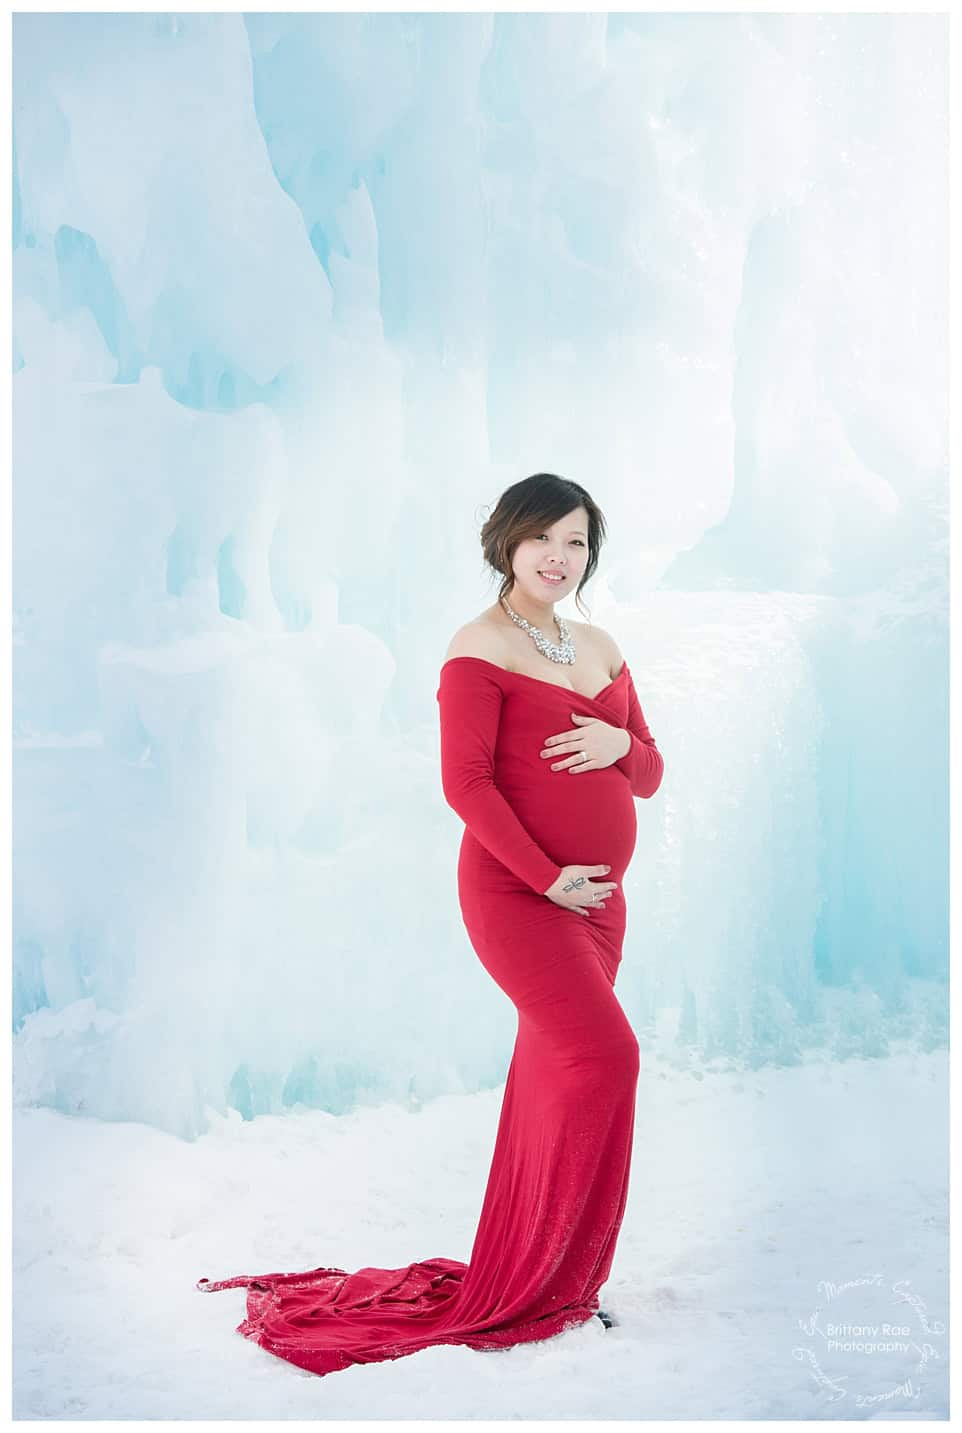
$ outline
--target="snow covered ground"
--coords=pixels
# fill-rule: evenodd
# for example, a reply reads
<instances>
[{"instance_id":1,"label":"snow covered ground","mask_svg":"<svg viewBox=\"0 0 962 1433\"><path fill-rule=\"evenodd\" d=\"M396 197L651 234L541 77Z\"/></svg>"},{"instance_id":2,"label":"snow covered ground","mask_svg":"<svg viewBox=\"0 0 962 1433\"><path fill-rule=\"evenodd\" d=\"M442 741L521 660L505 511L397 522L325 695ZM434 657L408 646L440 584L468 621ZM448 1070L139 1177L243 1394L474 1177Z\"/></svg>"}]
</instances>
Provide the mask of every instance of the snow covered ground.
<instances>
[{"instance_id":1,"label":"snow covered ground","mask_svg":"<svg viewBox=\"0 0 962 1433\"><path fill-rule=\"evenodd\" d=\"M597 1319L551 1340L492 1353L440 1346L399 1360L316 1377L272 1356L234 1332L245 1311L244 1289L205 1294L194 1288L197 1278L329 1266L398 1265L436 1255L467 1259L483 1193L503 1088L467 1097L443 1097L416 1113L392 1105L336 1117L308 1110L246 1122L213 1116L212 1131L191 1145L143 1125L72 1118L39 1107L14 1111L14 1416L19 1419L729 1419L836 1420L948 1416L947 1052L699 1077L642 1057L631 1190L614 1268L601 1300L620 1322L607 1332ZM909 1331L875 1349L833 1348L826 1335L831 1323L879 1328L887 1320Z\"/></svg>"}]
</instances>

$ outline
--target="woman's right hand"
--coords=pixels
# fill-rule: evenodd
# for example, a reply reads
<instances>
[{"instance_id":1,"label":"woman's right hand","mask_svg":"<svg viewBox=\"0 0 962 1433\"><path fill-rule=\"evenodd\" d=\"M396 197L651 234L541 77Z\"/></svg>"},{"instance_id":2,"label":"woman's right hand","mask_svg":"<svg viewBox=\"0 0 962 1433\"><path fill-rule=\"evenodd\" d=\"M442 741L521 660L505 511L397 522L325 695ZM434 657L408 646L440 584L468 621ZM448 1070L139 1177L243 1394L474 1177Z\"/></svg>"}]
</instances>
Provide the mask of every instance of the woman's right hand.
<instances>
[{"instance_id":1,"label":"woman's right hand","mask_svg":"<svg viewBox=\"0 0 962 1433\"><path fill-rule=\"evenodd\" d=\"M604 909L606 897L617 888L617 882L593 881L589 878L605 874L611 869L610 865L569 865L564 867L555 883L544 892L545 896L559 906L572 910L585 917L589 917L590 911Z\"/></svg>"}]
</instances>

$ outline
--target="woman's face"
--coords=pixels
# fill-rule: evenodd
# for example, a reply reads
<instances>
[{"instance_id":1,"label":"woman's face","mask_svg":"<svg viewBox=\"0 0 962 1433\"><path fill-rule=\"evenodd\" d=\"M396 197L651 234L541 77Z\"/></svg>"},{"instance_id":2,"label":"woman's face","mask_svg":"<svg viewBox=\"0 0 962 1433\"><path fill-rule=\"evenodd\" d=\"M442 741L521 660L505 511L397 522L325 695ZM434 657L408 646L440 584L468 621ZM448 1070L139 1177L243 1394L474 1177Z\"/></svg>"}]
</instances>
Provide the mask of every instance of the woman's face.
<instances>
[{"instance_id":1,"label":"woman's face","mask_svg":"<svg viewBox=\"0 0 962 1433\"><path fill-rule=\"evenodd\" d=\"M538 604L550 604L575 591L588 561L588 514L582 506L578 506L550 527L518 544L513 556L512 566L515 582L513 591L522 593Z\"/></svg>"}]
</instances>

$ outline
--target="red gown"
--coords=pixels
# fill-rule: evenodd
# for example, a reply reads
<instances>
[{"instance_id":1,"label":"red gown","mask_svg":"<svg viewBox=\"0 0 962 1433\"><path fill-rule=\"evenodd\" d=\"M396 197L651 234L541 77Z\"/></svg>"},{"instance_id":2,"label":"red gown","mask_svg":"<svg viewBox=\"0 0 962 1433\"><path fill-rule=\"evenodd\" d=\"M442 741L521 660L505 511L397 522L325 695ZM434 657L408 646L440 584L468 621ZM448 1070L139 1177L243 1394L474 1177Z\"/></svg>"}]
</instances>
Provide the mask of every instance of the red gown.
<instances>
[{"instance_id":1,"label":"red gown","mask_svg":"<svg viewBox=\"0 0 962 1433\"><path fill-rule=\"evenodd\" d=\"M468 1264L440 1256L398 1268L325 1269L197 1281L204 1292L246 1285L248 1312L236 1331L292 1364L321 1375L355 1364L394 1359L440 1343L490 1350L546 1338L592 1318L610 1269L627 1197L639 1055L638 1043L613 989L627 920L622 880L636 841L635 797L652 797L661 782L664 763L646 724L626 662L617 676L592 698L472 656L446 660L440 672L441 772L444 797L466 823L458 858L458 891L464 923L479 960L518 1009L518 1026L482 1208ZM608 767L573 776L539 756L547 736L574 728L572 710L629 730L632 744L625 756ZM565 864L610 864L604 879L619 882L604 908L584 917L544 898Z\"/></svg>"}]
</instances>

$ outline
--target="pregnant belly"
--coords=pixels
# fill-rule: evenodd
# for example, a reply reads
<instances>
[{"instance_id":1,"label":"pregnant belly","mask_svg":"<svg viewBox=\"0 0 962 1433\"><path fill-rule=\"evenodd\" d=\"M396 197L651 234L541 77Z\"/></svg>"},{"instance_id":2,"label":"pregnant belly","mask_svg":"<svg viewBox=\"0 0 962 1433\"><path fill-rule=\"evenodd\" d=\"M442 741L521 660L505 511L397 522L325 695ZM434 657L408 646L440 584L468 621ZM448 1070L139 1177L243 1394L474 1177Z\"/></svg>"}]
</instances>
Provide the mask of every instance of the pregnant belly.
<instances>
[{"instance_id":1,"label":"pregnant belly","mask_svg":"<svg viewBox=\"0 0 962 1433\"><path fill-rule=\"evenodd\" d=\"M628 865L634 850L637 828L635 801L629 784L621 770L614 766L570 776L565 770L554 772L539 769L532 779L497 780L499 787L521 822L550 858L559 864L611 865L610 879L620 879Z\"/></svg>"}]
</instances>

